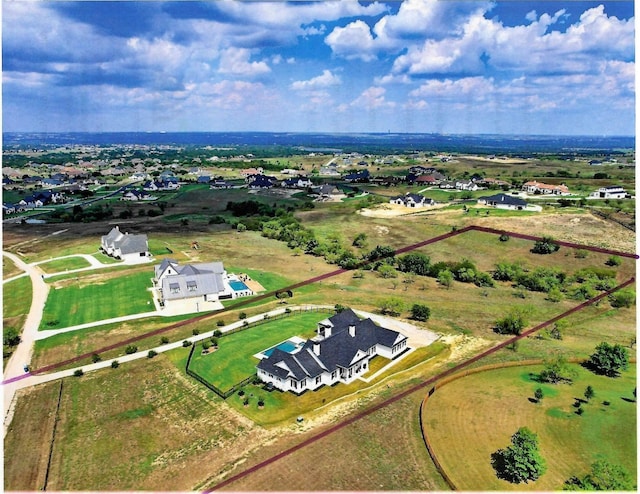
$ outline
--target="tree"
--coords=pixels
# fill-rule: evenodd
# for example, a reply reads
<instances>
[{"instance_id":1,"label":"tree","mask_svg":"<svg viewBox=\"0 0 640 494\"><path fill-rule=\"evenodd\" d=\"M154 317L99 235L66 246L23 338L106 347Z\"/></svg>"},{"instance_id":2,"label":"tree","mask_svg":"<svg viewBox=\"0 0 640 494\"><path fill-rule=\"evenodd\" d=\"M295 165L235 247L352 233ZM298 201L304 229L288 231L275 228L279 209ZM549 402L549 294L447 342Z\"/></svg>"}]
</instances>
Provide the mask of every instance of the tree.
<instances>
[{"instance_id":1,"label":"tree","mask_svg":"<svg viewBox=\"0 0 640 494\"><path fill-rule=\"evenodd\" d=\"M569 490L573 491L578 490L601 491L607 490L624 491L635 491L636 488L631 477L628 473L622 466L610 463L605 460L599 460L591 465L591 472L580 478L574 476L564 482L563 490Z\"/></svg>"},{"instance_id":2,"label":"tree","mask_svg":"<svg viewBox=\"0 0 640 494\"><path fill-rule=\"evenodd\" d=\"M438 283L447 288L451 287L453 283L453 275L451 271L447 269L445 269L438 274L437 279Z\"/></svg>"},{"instance_id":3,"label":"tree","mask_svg":"<svg viewBox=\"0 0 640 494\"><path fill-rule=\"evenodd\" d=\"M352 243L352 246L359 248L362 248L366 246L366 241L367 237L365 233L359 233L355 238Z\"/></svg>"},{"instance_id":4,"label":"tree","mask_svg":"<svg viewBox=\"0 0 640 494\"><path fill-rule=\"evenodd\" d=\"M430 309L428 306L420 304L414 304L411 309L411 319L424 322L428 320L430 316Z\"/></svg>"},{"instance_id":5,"label":"tree","mask_svg":"<svg viewBox=\"0 0 640 494\"><path fill-rule=\"evenodd\" d=\"M401 313L404 308L404 303L402 299L392 297L385 300L381 302L380 309L383 314L387 314L393 316L397 316Z\"/></svg>"},{"instance_id":6,"label":"tree","mask_svg":"<svg viewBox=\"0 0 640 494\"><path fill-rule=\"evenodd\" d=\"M397 262L399 271L413 273L420 276L426 276L429 274L430 258L424 254L418 253L411 253L398 258Z\"/></svg>"},{"instance_id":7,"label":"tree","mask_svg":"<svg viewBox=\"0 0 640 494\"><path fill-rule=\"evenodd\" d=\"M397 277L397 273L396 269L392 266L387 264L384 264L380 266L379 265L378 272L382 278L386 279L395 278Z\"/></svg>"},{"instance_id":8,"label":"tree","mask_svg":"<svg viewBox=\"0 0 640 494\"><path fill-rule=\"evenodd\" d=\"M584 395L585 399L588 401L595 396L595 393L593 387L590 385L588 385L585 390Z\"/></svg>"},{"instance_id":9,"label":"tree","mask_svg":"<svg viewBox=\"0 0 640 494\"><path fill-rule=\"evenodd\" d=\"M628 367L629 359L628 350L620 344L611 345L606 342L602 342L595 348L595 352L591 355L588 364L596 373L605 375L611 377L617 376L621 370L626 370Z\"/></svg>"},{"instance_id":10,"label":"tree","mask_svg":"<svg viewBox=\"0 0 640 494\"><path fill-rule=\"evenodd\" d=\"M128 345L125 349L125 353L128 354L133 354L137 352L138 351L138 347L134 345Z\"/></svg>"},{"instance_id":11,"label":"tree","mask_svg":"<svg viewBox=\"0 0 640 494\"><path fill-rule=\"evenodd\" d=\"M14 328L10 327L4 329L3 334L3 345L10 346L16 346L20 343L21 339L19 331Z\"/></svg>"},{"instance_id":12,"label":"tree","mask_svg":"<svg viewBox=\"0 0 640 494\"><path fill-rule=\"evenodd\" d=\"M498 478L514 483L533 481L537 480L546 470L546 464L539 452L537 435L525 427L521 427L511 438L511 445L504 449L500 449L491 455L492 461L492 465L496 472Z\"/></svg>"},{"instance_id":13,"label":"tree","mask_svg":"<svg viewBox=\"0 0 640 494\"><path fill-rule=\"evenodd\" d=\"M539 376L540 381L555 384L561 381L571 380L567 377L568 371L568 367L566 359L562 354L545 360L544 367Z\"/></svg>"},{"instance_id":14,"label":"tree","mask_svg":"<svg viewBox=\"0 0 640 494\"><path fill-rule=\"evenodd\" d=\"M550 237L543 237L542 239L535 242L534 246L531 250L532 253L541 254L550 254L555 252L559 250L560 246Z\"/></svg>"},{"instance_id":15,"label":"tree","mask_svg":"<svg viewBox=\"0 0 640 494\"><path fill-rule=\"evenodd\" d=\"M534 393L534 396L537 402L540 402L543 398L544 396L543 391L541 388L537 388Z\"/></svg>"}]
</instances>

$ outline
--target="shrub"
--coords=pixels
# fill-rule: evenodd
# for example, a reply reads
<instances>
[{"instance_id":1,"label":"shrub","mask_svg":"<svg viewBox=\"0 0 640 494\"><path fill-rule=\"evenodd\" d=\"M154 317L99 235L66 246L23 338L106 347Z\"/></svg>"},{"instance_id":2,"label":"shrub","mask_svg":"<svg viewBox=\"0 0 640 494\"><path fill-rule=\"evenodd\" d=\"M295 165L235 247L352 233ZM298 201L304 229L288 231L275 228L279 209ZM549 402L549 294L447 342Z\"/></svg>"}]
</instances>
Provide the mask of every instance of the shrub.
<instances>
[{"instance_id":1,"label":"shrub","mask_svg":"<svg viewBox=\"0 0 640 494\"><path fill-rule=\"evenodd\" d=\"M263 407L264 405L264 400L263 398L259 398L257 403L259 407Z\"/></svg>"},{"instance_id":2,"label":"shrub","mask_svg":"<svg viewBox=\"0 0 640 494\"><path fill-rule=\"evenodd\" d=\"M147 355L148 358L152 358L156 356L157 354L158 353L154 350L149 350L149 351Z\"/></svg>"},{"instance_id":3,"label":"shrub","mask_svg":"<svg viewBox=\"0 0 640 494\"><path fill-rule=\"evenodd\" d=\"M624 290L619 290L609 295L609 299L612 307L617 308L626 307L626 308L630 307L634 304L636 299L636 294L634 290L628 289L622 289Z\"/></svg>"},{"instance_id":4,"label":"shrub","mask_svg":"<svg viewBox=\"0 0 640 494\"><path fill-rule=\"evenodd\" d=\"M510 236L506 234L502 234L499 236L499 240L502 242L507 242L510 238Z\"/></svg>"},{"instance_id":5,"label":"shrub","mask_svg":"<svg viewBox=\"0 0 640 494\"><path fill-rule=\"evenodd\" d=\"M500 334L506 334L519 335L527 324L524 318L524 314L518 310L513 310L503 318L496 321L494 330Z\"/></svg>"},{"instance_id":6,"label":"shrub","mask_svg":"<svg viewBox=\"0 0 640 494\"><path fill-rule=\"evenodd\" d=\"M249 322L245 320L244 322L243 320L243 327L245 327L245 328L249 326Z\"/></svg>"},{"instance_id":7,"label":"shrub","mask_svg":"<svg viewBox=\"0 0 640 494\"><path fill-rule=\"evenodd\" d=\"M577 249L575 252L575 258L582 259L588 257L588 251L584 249Z\"/></svg>"},{"instance_id":8,"label":"shrub","mask_svg":"<svg viewBox=\"0 0 640 494\"><path fill-rule=\"evenodd\" d=\"M218 338L222 336L222 332L220 330L216 330L213 332L213 336ZM225 324L223 323L221 326L222 326Z\"/></svg>"},{"instance_id":9,"label":"shrub","mask_svg":"<svg viewBox=\"0 0 640 494\"><path fill-rule=\"evenodd\" d=\"M200 333L199 329L194 329L193 328L192 333L194 336L201 334Z\"/></svg>"},{"instance_id":10,"label":"shrub","mask_svg":"<svg viewBox=\"0 0 640 494\"><path fill-rule=\"evenodd\" d=\"M218 345L218 338L216 337L212 337L210 338L211 344L215 347L219 346Z\"/></svg>"},{"instance_id":11,"label":"shrub","mask_svg":"<svg viewBox=\"0 0 640 494\"><path fill-rule=\"evenodd\" d=\"M219 327L225 326L224 320L218 320L217 322L216 320L216 325Z\"/></svg>"},{"instance_id":12,"label":"shrub","mask_svg":"<svg viewBox=\"0 0 640 494\"><path fill-rule=\"evenodd\" d=\"M187 347L191 346L192 344L192 342L188 340L185 340L182 342L182 346L186 348Z\"/></svg>"},{"instance_id":13,"label":"shrub","mask_svg":"<svg viewBox=\"0 0 640 494\"><path fill-rule=\"evenodd\" d=\"M162 338L161 336L160 342L162 345L170 343L169 342L169 338L165 336L163 336Z\"/></svg>"},{"instance_id":14,"label":"shrub","mask_svg":"<svg viewBox=\"0 0 640 494\"><path fill-rule=\"evenodd\" d=\"M621 258L618 256L614 255L609 257L605 264L609 266L615 267L616 266L620 266L622 261L621 262Z\"/></svg>"},{"instance_id":15,"label":"shrub","mask_svg":"<svg viewBox=\"0 0 640 494\"><path fill-rule=\"evenodd\" d=\"M540 240L535 242L534 246L531 250L532 253L541 254L550 254L555 252L559 250L560 246L550 237L544 237Z\"/></svg>"},{"instance_id":16,"label":"shrub","mask_svg":"<svg viewBox=\"0 0 640 494\"><path fill-rule=\"evenodd\" d=\"M18 330L14 328L4 328L3 335L3 344L7 346L15 346L19 344L21 340L20 334Z\"/></svg>"},{"instance_id":17,"label":"shrub","mask_svg":"<svg viewBox=\"0 0 640 494\"><path fill-rule=\"evenodd\" d=\"M246 319L247 318L247 314L244 312L240 312L239 317L240 320Z\"/></svg>"},{"instance_id":18,"label":"shrub","mask_svg":"<svg viewBox=\"0 0 640 494\"><path fill-rule=\"evenodd\" d=\"M411 318L415 320L422 321L427 321L430 316L430 309L428 306L420 304L414 304L411 309Z\"/></svg>"},{"instance_id":19,"label":"shrub","mask_svg":"<svg viewBox=\"0 0 640 494\"><path fill-rule=\"evenodd\" d=\"M114 369L119 367L119 362L117 360L113 360L111 363L111 367L114 368Z\"/></svg>"},{"instance_id":20,"label":"shrub","mask_svg":"<svg viewBox=\"0 0 640 494\"><path fill-rule=\"evenodd\" d=\"M242 397L243 396L245 395L245 391L241 389L241 390L238 391L238 396Z\"/></svg>"},{"instance_id":21,"label":"shrub","mask_svg":"<svg viewBox=\"0 0 640 494\"><path fill-rule=\"evenodd\" d=\"M134 345L128 345L125 349L125 353L128 354L133 354L137 352L138 351L138 347Z\"/></svg>"},{"instance_id":22,"label":"shrub","mask_svg":"<svg viewBox=\"0 0 640 494\"><path fill-rule=\"evenodd\" d=\"M92 356L92 362L95 363L100 362L102 360L100 356L98 354L94 353Z\"/></svg>"},{"instance_id":23,"label":"shrub","mask_svg":"<svg viewBox=\"0 0 640 494\"><path fill-rule=\"evenodd\" d=\"M208 350L210 348L211 344L211 343L205 340L205 341L202 342L202 346L203 350Z\"/></svg>"},{"instance_id":24,"label":"shrub","mask_svg":"<svg viewBox=\"0 0 640 494\"><path fill-rule=\"evenodd\" d=\"M73 376L78 377L82 376L84 373L82 369L76 369L73 374Z\"/></svg>"}]
</instances>

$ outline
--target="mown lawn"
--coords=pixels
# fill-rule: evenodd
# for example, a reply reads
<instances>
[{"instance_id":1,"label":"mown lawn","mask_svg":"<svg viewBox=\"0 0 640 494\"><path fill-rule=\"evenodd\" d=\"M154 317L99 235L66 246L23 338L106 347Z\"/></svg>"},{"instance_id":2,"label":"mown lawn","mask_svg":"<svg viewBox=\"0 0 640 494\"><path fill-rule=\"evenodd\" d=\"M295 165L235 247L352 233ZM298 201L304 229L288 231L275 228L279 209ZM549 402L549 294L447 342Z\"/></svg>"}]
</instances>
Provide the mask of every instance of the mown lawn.
<instances>
[{"instance_id":1,"label":"mown lawn","mask_svg":"<svg viewBox=\"0 0 640 494\"><path fill-rule=\"evenodd\" d=\"M574 374L572 384L547 385L536 382L535 376L542 370L542 366L518 367L489 371L471 375L441 386L430 398L424 410L423 419L427 434L438 458L458 489L463 490L502 490L551 491L561 489L563 482L573 475L585 476L594 460L604 459L624 467L632 477L636 479L636 404L633 394L636 384L635 365L616 379L596 375L576 364L570 367ZM511 436L522 425L538 434L541 453L548 466L547 472L536 481L525 484L514 484L498 479L491 465L491 453L509 445ZM588 384L595 390L595 397L588 403L583 403L584 414L578 416L574 402L583 395ZM540 386L545 396L539 404L533 400L534 390Z\"/></svg>"},{"instance_id":2,"label":"mown lawn","mask_svg":"<svg viewBox=\"0 0 640 494\"><path fill-rule=\"evenodd\" d=\"M50 291L45 307L40 329L62 328L122 316L154 310L151 294L148 290L151 286L150 279L152 275L148 272L143 271L127 275L91 283L82 283L72 284Z\"/></svg>"},{"instance_id":3,"label":"mown lawn","mask_svg":"<svg viewBox=\"0 0 640 494\"><path fill-rule=\"evenodd\" d=\"M39 266L44 272L49 274L54 273L65 272L63 271L85 268L90 266L90 263L83 257L78 256L68 258L52 260L52 261L41 264Z\"/></svg>"},{"instance_id":4,"label":"mown lawn","mask_svg":"<svg viewBox=\"0 0 640 494\"><path fill-rule=\"evenodd\" d=\"M32 290L31 278L27 277L22 277L3 285L3 333L11 329L19 333L21 332L31 306ZM3 345L3 363L9 358L13 351L13 347Z\"/></svg>"}]
</instances>

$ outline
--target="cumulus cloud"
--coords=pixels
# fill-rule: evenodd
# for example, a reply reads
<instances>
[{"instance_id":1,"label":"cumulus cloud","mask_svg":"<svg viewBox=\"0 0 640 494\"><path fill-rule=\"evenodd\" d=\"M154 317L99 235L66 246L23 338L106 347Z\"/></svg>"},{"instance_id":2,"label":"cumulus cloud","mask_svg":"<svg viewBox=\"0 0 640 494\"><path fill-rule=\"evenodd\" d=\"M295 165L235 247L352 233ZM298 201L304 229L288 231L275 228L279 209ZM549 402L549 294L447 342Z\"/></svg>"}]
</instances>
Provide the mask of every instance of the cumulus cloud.
<instances>
[{"instance_id":1,"label":"cumulus cloud","mask_svg":"<svg viewBox=\"0 0 640 494\"><path fill-rule=\"evenodd\" d=\"M339 76L335 75L329 70L325 69L321 75L308 80L294 81L290 87L294 90L313 90L338 85L342 82Z\"/></svg>"},{"instance_id":2,"label":"cumulus cloud","mask_svg":"<svg viewBox=\"0 0 640 494\"><path fill-rule=\"evenodd\" d=\"M363 91L358 97L350 103L351 107L363 108L368 110L385 107L395 107L395 102L386 101L385 97L386 89L381 87L372 86Z\"/></svg>"},{"instance_id":3,"label":"cumulus cloud","mask_svg":"<svg viewBox=\"0 0 640 494\"><path fill-rule=\"evenodd\" d=\"M249 62L251 53L248 49L238 48L228 48L221 53L219 65L219 72L225 74L231 74L250 77L267 73L271 71L268 65L264 62Z\"/></svg>"},{"instance_id":4,"label":"cumulus cloud","mask_svg":"<svg viewBox=\"0 0 640 494\"><path fill-rule=\"evenodd\" d=\"M325 39L325 43L330 46L334 53L347 59L360 59L366 61L370 61L376 58L374 40L369 27L363 20L358 20L348 24L344 27L336 27Z\"/></svg>"}]
</instances>

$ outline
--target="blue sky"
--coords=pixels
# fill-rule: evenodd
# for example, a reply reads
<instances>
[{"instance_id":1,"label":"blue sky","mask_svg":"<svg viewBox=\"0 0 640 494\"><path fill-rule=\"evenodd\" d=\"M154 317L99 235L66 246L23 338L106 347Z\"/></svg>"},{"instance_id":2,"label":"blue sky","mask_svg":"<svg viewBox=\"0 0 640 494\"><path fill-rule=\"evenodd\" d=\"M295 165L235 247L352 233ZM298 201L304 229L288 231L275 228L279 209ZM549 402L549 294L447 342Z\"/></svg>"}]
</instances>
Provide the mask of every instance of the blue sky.
<instances>
[{"instance_id":1,"label":"blue sky","mask_svg":"<svg viewBox=\"0 0 640 494\"><path fill-rule=\"evenodd\" d=\"M321 2L280 1L134 2L39 2L15 0L2 2L3 84L3 131L280 131L305 132L435 132L439 133L635 135L635 39L633 2L422 0L360 2L348 0Z\"/></svg>"}]
</instances>

